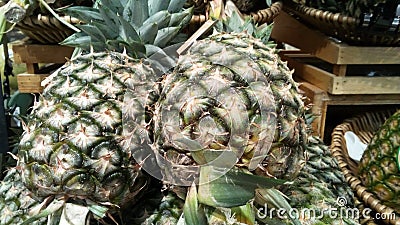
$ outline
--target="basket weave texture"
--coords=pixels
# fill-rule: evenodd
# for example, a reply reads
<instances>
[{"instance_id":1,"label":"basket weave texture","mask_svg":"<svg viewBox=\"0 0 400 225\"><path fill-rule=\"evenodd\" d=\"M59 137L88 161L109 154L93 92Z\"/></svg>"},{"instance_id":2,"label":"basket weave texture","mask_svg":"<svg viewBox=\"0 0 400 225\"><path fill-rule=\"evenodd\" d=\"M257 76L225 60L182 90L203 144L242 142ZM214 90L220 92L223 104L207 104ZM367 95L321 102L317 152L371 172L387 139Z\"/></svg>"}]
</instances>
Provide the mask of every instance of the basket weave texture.
<instances>
[{"instance_id":1,"label":"basket weave texture","mask_svg":"<svg viewBox=\"0 0 400 225\"><path fill-rule=\"evenodd\" d=\"M400 216L394 209L383 204L373 193L369 192L358 177L358 167L356 162L349 157L344 136L347 131L353 131L363 143L368 144L374 135L388 118L395 112L393 111L385 111L383 112L371 112L346 120L335 128L332 134L332 142L330 147L332 154L338 161L341 169L347 181L353 190L359 201L361 201L365 206L382 215L391 215L396 214L395 218L389 218L383 221L387 224L396 225L400 225Z\"/></svg>"},{"instance_id":2,"label":"basket weave texture","mask_svg":"<svg viewBox=\"0 0 400 225\"><path fill-rule=\"evenodd\" d=\"M279 14L283 7L283 3L280 1L276 1L278 2L275 2L269 7L265 9L259 10L255 12L251 12L248 16L252 17L255 23L261 24L268 23L268 24L272 22L275 17ZM209 19L207 13L205 12L203 13L194 15L191 21L191 25L200 25L202 24Z\"/></svg>"},{"instance_id":3,"label":"basket weave texture","mask_svg":"<svg viewBox=\"0 0 400 225\"><path fill-rule=\"evenodd\" d=\"M291 2L286 3L285 0L284 10L297 17L303 22L310 26L315 28L328 35L353 45L370 46L400 46L400 31L395 32L373 31L367 28L360 27L360 19L338 13L333 13L309 7Z\"/></svg>"},{"instance_id":4,"label":"basket weave texture","mask_svg":"<svg viewBox=\"0 0 400 225\"><path fill-rule=\"evenodd\" d=\"M52 16L39 14L37 15L33 15L24 19L20 22L16 24L16 28L22 31L25 35L29 37L33 40L38 42L42 44L56 44L62 41L69 36L75 32L69 28L65 25L60 22L59 20ZM71 24L77 24L81 22L78 19L67 16L61 16L62 19Z\"/></svg>"}]
</instances>

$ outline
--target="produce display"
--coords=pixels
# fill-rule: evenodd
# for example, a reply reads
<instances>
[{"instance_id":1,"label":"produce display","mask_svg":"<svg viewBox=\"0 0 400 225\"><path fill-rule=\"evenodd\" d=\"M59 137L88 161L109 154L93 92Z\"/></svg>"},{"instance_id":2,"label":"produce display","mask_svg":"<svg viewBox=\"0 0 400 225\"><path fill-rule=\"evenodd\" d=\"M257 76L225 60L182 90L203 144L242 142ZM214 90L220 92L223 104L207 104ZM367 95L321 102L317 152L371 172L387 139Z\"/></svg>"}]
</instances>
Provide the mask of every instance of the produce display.
<instances>
[{"instance_id":1,"label":"produce display","mask_svg":"<svg viewBox=\"0 0 400 225\"><path fill-rule=\"evenodd\" d=\"M76 27L80 29L60 44L75 47L74 56L42 82L45 87L32 107L23 125L24 132L19 143L16 166L8 169L0 185L0 224L67 225L122 224L155 224L200 225L215 224L244 225L269 224L322 225L339 224L352 225L360 224L359 217L337 215L338 210L355 210L354 195L335 159L321 139L312 135L309 108L289 67L280 58L275 44L269 40L272 25L253 23L251 17L244 18L239 12L247 12L267 5L268 1L233 1L225 5L219 0L209 10L213 21L212 30L186 46L189 37L183 31L190 23L191 17L209 2L200 0L140 0L98 0L93 6L68 6L59 11L83 21ZM360 165L360 174L366 184L389 204L397 205L399 173L399 113L386 123L367 150ZM334 11L348 7L340 1L328 7Z\"/></svg>"}]
</instances>

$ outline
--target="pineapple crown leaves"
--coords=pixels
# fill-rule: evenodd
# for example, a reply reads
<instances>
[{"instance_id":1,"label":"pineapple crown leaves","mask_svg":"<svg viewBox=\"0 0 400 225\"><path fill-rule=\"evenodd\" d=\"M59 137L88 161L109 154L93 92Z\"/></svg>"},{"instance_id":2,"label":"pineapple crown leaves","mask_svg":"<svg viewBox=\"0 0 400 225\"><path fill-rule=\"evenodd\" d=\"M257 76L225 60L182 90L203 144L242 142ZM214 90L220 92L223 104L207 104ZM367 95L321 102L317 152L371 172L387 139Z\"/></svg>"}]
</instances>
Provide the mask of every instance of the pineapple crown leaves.
<instances>
[{"instance_id":1,"label":"pineapple crown leaves","mask_svg":"<svg viewBox=\"0 0 400 225\"><path fill-rule=\"evenodd\" d=\"M189 23L192 16L192 8L181 10L186 0L169 0L165 1L151 0L121 0L117 1L107 0L99 0L94 7L77 6L65 8L63 12L69 15L77 18L84 23L78 26L83 31L74 34L64 40L61 44L81 48L88 51L91 45L96 52L108 50L120 52L126 50L127 54L136 58L142 58L147 57L153 53L155 46L159 48L163 48L174 42L174 39L177 38L183 28Z\"/></svg>"},{"instance_id":2,"label":"pineapple crown leaves","mask_svg":"<svg viewBox=\"0 0 400 225\"><path fill-rule=\"evenodd\" d=\"M256 24L251 16L244 16L232 1L228 0L224 7L221 0L214 0L211 4L211 10L210 15L215 19L219 20L214 29L215 32L232 32L239 33L244 31L256 38L261 40L264 44L269 44L270 35L272 30L272 24L264 24L260 25Z\"/></svg>"}]
</instances>

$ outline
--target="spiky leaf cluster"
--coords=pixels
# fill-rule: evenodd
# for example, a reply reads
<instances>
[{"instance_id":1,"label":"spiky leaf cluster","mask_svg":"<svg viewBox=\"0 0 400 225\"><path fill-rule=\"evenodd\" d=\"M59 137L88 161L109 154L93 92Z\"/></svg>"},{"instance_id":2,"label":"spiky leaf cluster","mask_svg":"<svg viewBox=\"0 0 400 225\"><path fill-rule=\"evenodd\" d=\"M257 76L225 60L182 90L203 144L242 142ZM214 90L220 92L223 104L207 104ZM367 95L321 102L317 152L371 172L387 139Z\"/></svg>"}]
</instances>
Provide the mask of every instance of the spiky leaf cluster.
<instances>
[{"instance_id":1,"label":"spiky leaf cluster","mask_svg":"<svg viewBox=\"0 0 400 225\"><path fill-rule=\"evenodd\" d=\"M119 52L126 50L127 54L138 58L142 58L158 51L172 42L183 28L190 21L192 13L192 9L181 10L186 1L182 0L159 1L157 0L146 0L142 1L134 0L123 0L119 1L105 0L100 0L94 8L81 6L75 7L70 7L64 10L65 13L81 20L84 23L78 26L82 31L74 34L62 42L62 44L89 50L91 47L97 52L108 50Z\"/></svg>"}]
</instances>

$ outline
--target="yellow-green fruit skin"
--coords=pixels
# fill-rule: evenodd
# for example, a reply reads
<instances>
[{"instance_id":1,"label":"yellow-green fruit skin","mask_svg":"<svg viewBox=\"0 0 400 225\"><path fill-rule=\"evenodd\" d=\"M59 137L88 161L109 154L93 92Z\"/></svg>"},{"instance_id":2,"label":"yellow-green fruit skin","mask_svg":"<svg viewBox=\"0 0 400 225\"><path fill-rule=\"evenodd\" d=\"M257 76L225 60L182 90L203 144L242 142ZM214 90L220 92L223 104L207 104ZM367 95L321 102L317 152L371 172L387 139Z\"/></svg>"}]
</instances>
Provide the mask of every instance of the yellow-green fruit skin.
<instances>
[{"instance_id":1,"label":"yellow-green fruit skin","mask_svg":"<svg viewBox=\"0 0 400 225\"><path fill-rule=\"evenodd\" d=\"M398 111L388 119L387 119L374 136L365 151L359 165L359 175L363 184L381 200L385 204L394 208L399 212L400 210L400 201L399 197L400 193L400 177L399 160L400 138L400 111Z\"/></svg>"}]
</instances>

